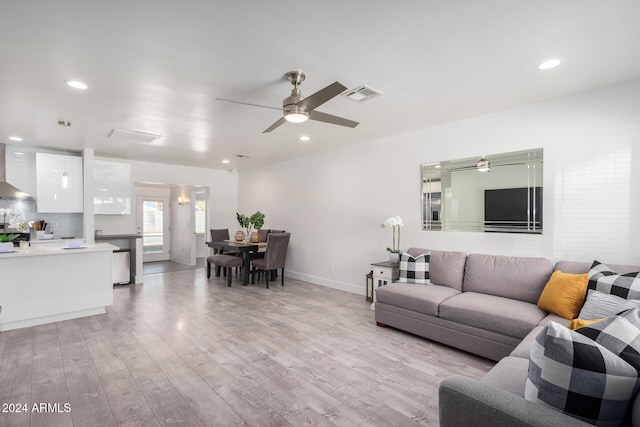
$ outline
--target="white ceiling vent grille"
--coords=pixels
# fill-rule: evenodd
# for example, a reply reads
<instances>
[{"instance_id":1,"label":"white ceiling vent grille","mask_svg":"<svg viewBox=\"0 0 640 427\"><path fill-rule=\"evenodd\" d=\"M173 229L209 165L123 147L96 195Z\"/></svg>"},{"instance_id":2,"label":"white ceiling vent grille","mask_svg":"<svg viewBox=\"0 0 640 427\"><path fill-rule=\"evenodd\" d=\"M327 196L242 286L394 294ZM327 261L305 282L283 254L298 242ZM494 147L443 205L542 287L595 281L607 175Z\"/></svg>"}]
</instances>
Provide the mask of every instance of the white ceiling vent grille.
<instances>
[{"instance_id":1,"label":"white ceiling vent grille","mask_svg":"<svg viewBox=\"0 0 640 427\"><path fill-rule=\"evenodd\" d=\"M356 102L361 102L383 94L382 92L375 89L367 85L363 85L348 91L341 95Z\"/></svg>"},{"instance_id":2,"label":"white ceiling vent grille","mask_svg":"<svg viewBox=\"0 0 640 427\"><path fill-rule=\"evenodd\" d=\"M131 143L149 144L155 141L161 137L161 135L128 130L119 129L113 128L107 135L112 141L116 142Z\"/></svg>"}]
</instances>

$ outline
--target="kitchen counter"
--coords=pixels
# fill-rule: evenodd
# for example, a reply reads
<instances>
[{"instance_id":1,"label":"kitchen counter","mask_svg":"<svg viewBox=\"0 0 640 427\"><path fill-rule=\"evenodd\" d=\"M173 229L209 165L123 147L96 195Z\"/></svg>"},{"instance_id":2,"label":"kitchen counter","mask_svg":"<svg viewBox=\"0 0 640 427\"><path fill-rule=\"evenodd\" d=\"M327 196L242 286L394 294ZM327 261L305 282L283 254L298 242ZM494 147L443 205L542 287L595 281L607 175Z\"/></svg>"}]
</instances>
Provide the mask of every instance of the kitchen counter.
<instances>
[{"instance_id":1,"label":"kitchen counter","mask_svg":"<svg viewBox=\"0 0 640 427\"><path fill-rule=\"evenodd\" d=\"M33 245L28 249L25 250L16 248L11 252L6 253L0 252L0 260L11 258L28 257L45 256L60 255L65 254L74 255L82 253L102 252L103 251L113 252L117 247L107 243L98 243L91 245L86 245L81 248L76 249L66 248L66 240L44 240L41 242L46 242L46 245Z\"/></svg>"},{"instance_id":2,"label":"kitchen counter","mask_svg":"<svg viewBox=\"0 0 640 427\"><path fill-rule=\"evenodd\" d=\"M96 235L95 238L96 241L105 240L130 239L132 238L134 239L138 239L142 238L142 235L138 234L114 234L110 235Z\"/></svg>"},{"instance_id":3,"label":"kitchen counter","mask_svg":"<svg viewBox=\"0 0 640 427\"><path fill-rule=\"evenodd\" d=\"M0 331L37 325L105 313L107 306L113 304L112 265L112 252L116 247L108 243L96 243L80 249L63 249L66 243L62 240L59 244L35 245L27 250L17 249L9 253L0 253L0 269L2 276L0 283Z\"/></svg>"}]
</instances>

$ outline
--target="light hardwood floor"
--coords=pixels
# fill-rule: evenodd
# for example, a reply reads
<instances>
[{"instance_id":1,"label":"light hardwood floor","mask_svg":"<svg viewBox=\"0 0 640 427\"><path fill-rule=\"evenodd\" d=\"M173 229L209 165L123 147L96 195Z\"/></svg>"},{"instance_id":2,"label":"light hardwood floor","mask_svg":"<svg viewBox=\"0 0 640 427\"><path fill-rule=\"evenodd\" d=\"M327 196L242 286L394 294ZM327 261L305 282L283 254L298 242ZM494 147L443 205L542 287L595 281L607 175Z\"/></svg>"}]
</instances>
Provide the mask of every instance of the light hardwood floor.
<instances>
[{"instance_id":1,"label":"light hardwood floor","mask_svg":"<svg viewBox=\"0 0 640 427\"><path fill-rule=\"evenodd\" d=\"M376 327L373 312L361 296L285 278L285 286L250 285L245 288L236 282L228 289L223 277L207 279L203 269L147 275L144 284L115 287L113 306L103 315L0 333L0 403L25 403L30 407L23 413L0 413L0 426L108 426L112 425L261 426L389 426L438 425L437 386L442 379L454 373L480 378L494 363L393 329ZM58 403L72 406L69 413L32 413L32 403Z\"/></svg>"}]
</instances>

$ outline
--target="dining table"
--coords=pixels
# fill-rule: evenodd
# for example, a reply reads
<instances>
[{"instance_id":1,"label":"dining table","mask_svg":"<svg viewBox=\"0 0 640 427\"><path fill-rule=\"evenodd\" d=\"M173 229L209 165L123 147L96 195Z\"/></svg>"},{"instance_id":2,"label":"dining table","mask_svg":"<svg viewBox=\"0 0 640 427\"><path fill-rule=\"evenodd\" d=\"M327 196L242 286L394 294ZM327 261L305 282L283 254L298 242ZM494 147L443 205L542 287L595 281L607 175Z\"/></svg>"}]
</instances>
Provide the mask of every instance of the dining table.
<instances>
[{"instance_id":1,"label":"dining table","mask_svg":"<svg viewBox=\"0 0 640 427\"><path fill-rule=\"evenodd\" d=\"M240 253L243 258L243 268L242 285L245 286L249 284L249 275L251 259L250 254L253 253L257 253L265 250L267 245L265 242L253 243L248 243L231 240L223 240L221 241L212 241L206 242L207 246L210 248L219 250L218 254L222 254L225 252L233 252ZM216 266L216 270L220 267ZM227 274L231 274L231 272L227 272Z\"/></svg>"}]
</instances>

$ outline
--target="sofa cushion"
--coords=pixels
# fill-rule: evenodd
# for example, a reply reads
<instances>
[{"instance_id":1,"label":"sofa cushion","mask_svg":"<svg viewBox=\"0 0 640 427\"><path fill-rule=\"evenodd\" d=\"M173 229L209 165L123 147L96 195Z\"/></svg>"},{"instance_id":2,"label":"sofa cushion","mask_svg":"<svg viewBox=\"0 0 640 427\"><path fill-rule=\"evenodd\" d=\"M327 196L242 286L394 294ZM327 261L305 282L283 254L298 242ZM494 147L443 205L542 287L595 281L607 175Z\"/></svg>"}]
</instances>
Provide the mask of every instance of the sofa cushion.
<instances>
[{"instance_id":1,"label":"sofa cushion","mask_svg":"<svg viewBox=\"0 0 640 427\"><path fill-rule=\"evenodd\" d=\"M462 286L467 255L466 253L453 251L440 251L417 248L411 248L406 251L413 257L426 252L431 252L430 261L430 268L429 275L431 283L450 287L462 291Z\"/></svg>"},{"instance_id":2,"label":"sofa cushion","mask_svg":"<svg viewBox=\"0 0 640 427\"><path fill-rule=\"evenodd\" d=\"M387 304L407 309L413 311L433 316L438 316L440 303L445 300L455 295L460 294L460 291L444 286L434 285L421 285L396 282L376 289L376 297L377 301Z\"/></svg>"},{"instance_id":3,"label":"sofa cushion","mask_svg":"<svg viewBox=\"0 0 640 427\"><path fill-rule=\"evenodd\" d=\"M429 277L430 252L426 252L415 256L408 254L407 252L400 254L399 271L399 282L407 283L426 284L431 284Z\"/></svg>"},{"instance_id":4,"label":"sofa cushion","mask_svg":"<svg viewBox=\"0 0 640 427\"><path fill-rule=\"evenodd\" d=\"M580 274L576 274L564 273L559 270L555 270L545 286L537 303L538 307L545 311L556 314L567 319L572 319L576 318L584 302L586 292L588 277L588 273Z\"/></svg>"},{"instance_id":5,"label":"sofa cushion","mask_svg":"<svg viewBox=\"0 0 640 427\"><path fill-rule=\"evenodd\" d=\"M509 357L509 356L500 360L481 380L482 383L502 389L518 396L523 397L526 383L529 363L529 358Z\"/></svg>"},{"instance_id":6,"label":"sofa cushion","mask_svg":"<svg viewBox=\"0 0 640 427\"><path fill-rule=\"evenodd\" d=\"M622 274L618 274L604 264L595 260L589 272L588 289L618 296L627 299L640 299L640 272L630 272Z\"/></svg>"},{"instance_id":7,"label":"sofa cushion","mask_svg":"<svg viewBox=\"0 0 640 427\"><path fill-rule=\"evenodd\" d=\"M525 337L516 347L510 354L511 357L516 357L521 358L527 360L527 367L530 354L531 346L533 342L538 334L547 324L537 326L528 334Z\"/></svg>"},{"instance_id":8,"label":"sofa cushion","mask_svg":"<svg viewBox=\"0 0 640 427\"><path fill-rule=\"evenodd\" d=\"M516 338L523 338L547 315L534 304L496 296L472 292L463 292L440 303L439 314L441 318L484 329Z\"/></svg>"},{"instance_id":9,"label":"sofa cushion","mask_svg":"<svg viewBox=\"0 0 640 427\"><path fill-rule=\"evenodd\" d=\"M530 353L531 345L537 335L542 329L547 324L552 321L565 326L571 323L570 321L554 314L549 314L544 317L532 331L528 333L510 354L510 356L524 358L528 360Z\"/></svg>"},{"instance_id":10,"label":"sofa cushion","mask_svg":"<svg viewBox=\"0 0 640 427\"><path fill-rule=\"evenodd\" d=\"M564 318L552 313L548 313L538 324L543 326L550 322L551 321L553 321L562 325L568 325L570 322L570 320Z\"/></svg>"},{"instance_id":11,"label":"sofa cushion","mask_svg":"<svg viewBox=\"0 0 640 427\"><path fill-rule=\"evenodd\" d=\"M498 256L479 254L472 254L467 256L463 288L463 292L474 292L497 296L536 304L552 272L552 265L549 260L542 258Z\"/></svg>"},{"instance_id":12,"label":"sofa cushion","mask_svg":"<svg viewBox=\"0 0 640 427\"><path fill-rule=\"evenodd\" d=\"M637 394L640 386L636 369L607 349L592 340L551 321L540 331L531 347L529 370L524 396L526 400L556 408L566 414L590 423L600 425L621 425L627 415L630 404Z\"/></svg>"}]
</instances>

